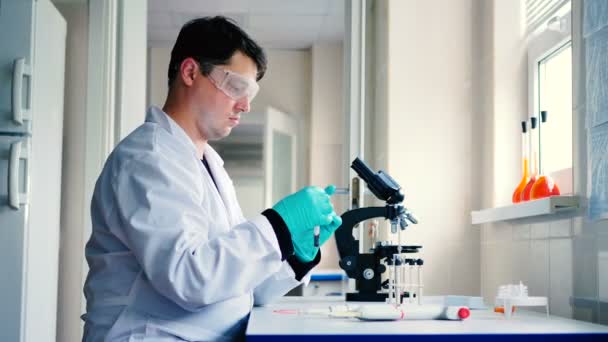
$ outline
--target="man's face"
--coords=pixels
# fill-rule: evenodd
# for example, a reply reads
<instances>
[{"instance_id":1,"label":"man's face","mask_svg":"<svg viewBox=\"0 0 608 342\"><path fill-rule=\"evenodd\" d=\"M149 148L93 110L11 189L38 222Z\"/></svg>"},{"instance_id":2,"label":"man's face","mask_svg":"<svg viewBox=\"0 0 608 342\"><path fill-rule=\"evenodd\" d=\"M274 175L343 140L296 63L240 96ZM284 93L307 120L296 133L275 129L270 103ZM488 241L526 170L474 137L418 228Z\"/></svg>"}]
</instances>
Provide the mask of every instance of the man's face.
<instances>
[{"instance_id":1,"label":"man's face","mask_svg":"<svg viewBox=\"0 0 608 342\"><path fill-rule=\"evenodd\" d=\"M224 91L220 90L211 77L200 74L194 79L194 87L196 96L198 100L196 124L203 138L210 141L217 140L228 136L232 129L239 124L241 113L250 111L250 100L246 95L239 98L232 98ZM257 74L257 68L253 60L242 53L238 51L231 58L228 65L222 65L218 67L224 70L238 75L247 79L251 82L255 82Z\"/></svg>"}]
</instances>

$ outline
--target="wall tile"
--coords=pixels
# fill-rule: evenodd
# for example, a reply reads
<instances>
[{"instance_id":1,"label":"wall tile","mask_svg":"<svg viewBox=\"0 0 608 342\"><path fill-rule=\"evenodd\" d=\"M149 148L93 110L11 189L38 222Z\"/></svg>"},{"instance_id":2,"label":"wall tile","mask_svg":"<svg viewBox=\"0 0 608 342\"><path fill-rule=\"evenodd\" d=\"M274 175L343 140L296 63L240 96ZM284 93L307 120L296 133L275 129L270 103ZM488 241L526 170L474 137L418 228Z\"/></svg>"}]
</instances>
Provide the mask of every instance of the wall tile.
<instances>
[{"instance_id":1,"label":"wall tile","mask_svg":"<svg viewBox=\"0 0 608 342\"><path fill-rule=\"evenodd\" d=\"M544 222L540 222L542 223L535 223L530 225L531 237L533 239L545 239L549 237L549 229L550 223Z\"/></svg>"},{"instance_id":2,"label":"wall tile","mask_svg":"<svg viewBox=\"0 0 608 342\"><path fill-rule=\"evenodd\" d=\"M511 265L512 263L512 246L510 240L509 242L499 243L487 243L481 245L482 271L481 277L482 283L482 295L488 304L493 304L497 292L498 286L512 283Z\"/></svg>"},{"instance_id":3,"label":"wall tile","mask_svg":"<svg viewBox=\"0 0 608 342\"><path fill-rule=\"evenodd\" d=\"M514 241L512 244L512 265L511 263L512 271L512 283L517 283L521 281L525 284L529 284L531 269L530 270L531 248L531 240L523 240L521 241Z\"/></svg>"},{"instance_id":4,"label":"wall tile","mask_svg":"<svg viewBox=\"0 0 608 342\"><path fill-rule=\"evenodd\" d=\"M574 300L572 309L573 311L573 319L584 321L596 323L598 322L599 310L599 306L597 301L585 300Z\"/></svg>"},{"instance_id":5,"label":"wall tile","mask_svg":"<svg viewBox=\"0 0 608 342\"><path fill-rule=\"evenodd\" d=\"M598 287L598 296L600 300L605 300L608 304L608 235L598 234L596 239L597 253L597 265Z\"/></svg>"},{"instance_id":6,"label":"wall tile","mask_svg":"<svg viewBox=\"0 0 608 342\"><path fill-rule=\"evenodd\" d=\"M573 238L573 292L575 297L584 298L597 298L597 259L594 236L589 236L584 235Z\"/></svg>"},{"instance_id":7,"label":"wall tile","mask_svg":"<svg viewBox=\"0 0 608 342\"><path fill-rule=\"evenodd\" d=\"M608 218L608 157L608 119L608 99L602 99L603 103L600 109L602 117L599 121L601 125L591 127L588 131L588 138L589 164L591 168L591 173L589 181L591 190L588 203L588 212L589 218L594 220ZM608 78L602 82L606 91L601 95L608 97ZM608 60L608 48L606 52L602 57L604 60ZM607 44L608 46L608 35L606 35ZM607 71L604 76L608 77ZM608 67L608 62L604 65Z\"/></svg>"},{"instance_id":8,"label":"wall tile","mask_svg":"<svg viewBox=\"0 0 608 342\"><path fill-rule=\"evenodd\" d=\"M573 236L578 236L595 237L599 234L605 233L608 234L608 221L604 220L596 221L592 221L587 217L586 212L583 216L573 218Z\"/></svg>"},{"instance_id":9,"label":"wall tile","mask_svg":"<svg viewBox=\"0 0 608 342\"><path fill-rule=\"evenodd\" d=\"M548 248L549 244L549 240L532 240L531 243L529 280L528 287L530 296L549 296L549 252Z\"/></svg>"},{"instance_id":10,"label":"wall tile","mask_svg":"<svg viewBox=\"0 0 608 342\"><path fill-rule=\"evenodd\" d=\"M482 242L490 243L494 243L512 240L512 224L505 222L495 222L497 223L487 224L482 226Z\"/></svg>"},{"instance_id":11,"label":"wall tile","mask_svg":"<svg viewBox=\"0 0 608 342\"><path fill-rule=\"evenodd\" d=\"M572 233L572 220L570 219L565 219L563 220L559 220L550 222L550 236L553 237L570 237Z\"/></svg>"},{"instance_id":12,"label":"wall tile","mask_svg":"<svg viewBox=\"0 0 608 342\"><path fill-rule=\"evenodd\" d=\"M572 234L574 237L582 235L583 233L584 218L582 217L577 217L573 218Z\"/></svg>"},{"instance_id":13,"label":"wall tile","mask_svg":"<svg viewBox=\"0 0 608 342\"><path fill-rule=\"evenodd\" d=\"M601 324L608 325L608 302L599 302L599 314L598 321L597 323Z\"/></svg>"},{"instance_id":14,"label":"wall tile","mask_svg":"<svg viewBox=\"0 0 608 342\"><path fill-rule=\"evenodd\" d=\"M513 241L525 240L529 240L531 236L530 224L517 224L512 226L512 237Z\"/></svg>"},{"instance_id":15,"label":"wall tile","mask_svg":"<svg viewBox=\"0 0 608 342\"><path fill-rule=\"evenodd\" d=\"M608 24L608 2L604 0L585 0L584 3L583 33L586 38L587 37L592 34L604 27Z\"/></svg>"},{"instance_id":16,"label":"wall tile","mask_svg":"<svg viewBox=\"0 0 608 342\"><path fill-rule=\"evenodd\" d=\"M573 265L572 260L572 239L553 239L549 241L550 269L549 267L550 284L549 301L551 314L568 318L572 318L572 310L570 304L570 299L573 294L573 273L572 269Z\"/></svg>"},{"instance_id":17,"label":"wall tile","mask_svg":"<svg viewBox=\"0 0 608 342\"><path fill-rule=\"evenodd\" d=\"M608 28L605 28L586 39L585 54L586 62L586 70L585 74L586 82L586 105L587 123L588 127L595 127L605 122L608 118L607 112L608 110L608 57Z\"/></svg>"}]
</instances>

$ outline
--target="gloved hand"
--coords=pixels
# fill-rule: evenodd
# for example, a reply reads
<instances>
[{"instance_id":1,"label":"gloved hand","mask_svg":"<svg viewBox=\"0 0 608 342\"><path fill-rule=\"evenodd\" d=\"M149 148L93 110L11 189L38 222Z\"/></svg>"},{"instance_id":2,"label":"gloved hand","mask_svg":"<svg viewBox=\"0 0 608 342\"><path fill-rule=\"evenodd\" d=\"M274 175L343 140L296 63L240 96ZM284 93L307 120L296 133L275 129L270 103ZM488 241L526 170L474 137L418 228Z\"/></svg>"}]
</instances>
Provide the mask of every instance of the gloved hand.
<instances>
[{"instance_id":1,"label":"gloved hand","mask_svg":"<svg viewBox=\"0 0 608 342\"><path fill-rule=\"evenodd\" d=\"M282 218L291 234L294 250L297 258L303 262L309 262L315 259L318 252L319 248L314 246L314 226L320 226L320 236L319 241L320 245L327 241L333 232L342 224L342 220L334 211L333 206L330 201L330 197L335 191L335 186L331 185L324 190L318 187L311 186L304 188L299 191L284 198L276 204L273 208Z\"/></svg>"}]
</instances>

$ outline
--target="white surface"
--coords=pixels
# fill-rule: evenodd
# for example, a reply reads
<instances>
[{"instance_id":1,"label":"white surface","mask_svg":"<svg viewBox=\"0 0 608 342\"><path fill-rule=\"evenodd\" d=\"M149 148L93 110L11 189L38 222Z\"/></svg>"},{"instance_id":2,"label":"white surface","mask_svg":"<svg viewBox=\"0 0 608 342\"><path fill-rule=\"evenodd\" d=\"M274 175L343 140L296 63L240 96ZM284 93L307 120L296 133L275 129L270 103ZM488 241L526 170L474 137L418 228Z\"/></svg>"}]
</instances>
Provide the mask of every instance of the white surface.
<instances>
[{"instance_id":1,"label":"white surface","mask_svg":"<svg viewBox=\"0 0 608 342\"><path fill-rule=\"evenodd\" d=\"M376 334L399 335L430 334L507 334L560 333L564 334L575 333L608 333L608 326L599 325L556 317L520 310L509 320L505 319L503 315L484 310L477 311L473 310L469 319L462 321L444 321L437 320L373 322L363 322L355 318L329 318L321 316L313 316L273 313L273 310L284 310L310 308L325 308L329 305L339 305L345 302L297 301L292 301L290 297L284 297L280 303L264 307L256 307L251 314L247 330L247 336L258 335L363 335Z\"/></svg>"},{"instance_id":2,"label":"white surface","mask_svg":"<svg viewBox=\"0 0 608 342\"><path fill-rule=\"evenodd\" d=\"M565 211L578 209L579 205L579 200L578 196L553 196L551 197L514 204L506 206L475 211L471 211L472 224L479 224L501 221L553 214Z\"/></svg>"}]
</instances>

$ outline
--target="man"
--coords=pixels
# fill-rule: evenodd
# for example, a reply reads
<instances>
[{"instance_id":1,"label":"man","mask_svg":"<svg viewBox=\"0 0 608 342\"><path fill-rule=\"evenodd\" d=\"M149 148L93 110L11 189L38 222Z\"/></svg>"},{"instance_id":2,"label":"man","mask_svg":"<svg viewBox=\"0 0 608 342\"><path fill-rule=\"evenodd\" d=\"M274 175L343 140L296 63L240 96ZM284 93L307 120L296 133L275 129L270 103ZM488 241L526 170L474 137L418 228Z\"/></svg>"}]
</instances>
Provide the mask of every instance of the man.
<instances>
[{"instance_id":1,"label":"man","mask_svg":"<svg viewBox=\"0 0 608 342\"><path fill-rule=\"evenodd\" d=\"M262 304L277 298L308 279L307 274L320 260L319 248L314 245L314 226L321 226L320 244L324 243L341 223L330 202L333 186L327 188L307 187L279 201L274 207L249 220L244 219L231 181L220 158L207 142L226 137L239 121L241 114L247 112L266 69L266 58L262 49L233 23L221 17L195 19L182 27L172 52L168 71L169 91L164 108L150 107L145 122L121 142L110 155L96 184L91 206L93 232L85 250L90 269L84 289L87 300L84 341L195 341L242 338L248 315L254 303Z\"/></svg>"}]
</instances>

